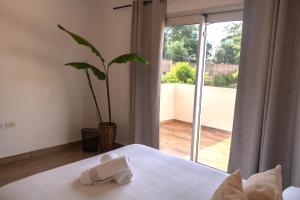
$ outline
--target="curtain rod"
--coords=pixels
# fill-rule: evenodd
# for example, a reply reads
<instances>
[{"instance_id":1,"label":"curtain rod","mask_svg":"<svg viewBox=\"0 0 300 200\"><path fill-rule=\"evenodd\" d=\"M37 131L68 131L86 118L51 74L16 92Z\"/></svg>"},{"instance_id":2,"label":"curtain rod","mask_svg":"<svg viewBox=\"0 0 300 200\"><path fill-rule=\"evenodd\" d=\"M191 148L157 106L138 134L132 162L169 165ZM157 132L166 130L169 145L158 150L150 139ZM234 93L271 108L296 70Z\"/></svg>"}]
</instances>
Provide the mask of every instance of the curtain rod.
<instances>
[{"instance_id":1,"label":"curtain rod","mask_svg":"<svg viewBox=\"0 0 300 200\"><path fill-rule=\"evenodd\" d=\"M132 4L129 4L125 5L112 8L115 10L124 8L128 7L132 7ZM147 0L149 1L143 1L143 4L146 5L149 3L152 3L152 0Z\"/></svg>"}]
</instances>

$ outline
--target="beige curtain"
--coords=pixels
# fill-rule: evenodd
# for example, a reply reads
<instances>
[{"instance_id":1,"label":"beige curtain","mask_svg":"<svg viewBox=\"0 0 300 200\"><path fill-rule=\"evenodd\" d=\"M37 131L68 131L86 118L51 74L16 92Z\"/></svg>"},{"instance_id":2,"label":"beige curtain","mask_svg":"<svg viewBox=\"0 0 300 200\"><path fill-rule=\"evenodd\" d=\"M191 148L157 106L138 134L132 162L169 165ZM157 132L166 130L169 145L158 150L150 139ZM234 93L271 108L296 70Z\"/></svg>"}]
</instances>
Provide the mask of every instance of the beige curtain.
<instances>
[{"instance_id":1,"label":"beige curtain","mask_svg":"<svg viewBox=\"0 0 300 200\"><path fill-rule=\"evenodd\" d=\"M146 57L150 63L148 66L141 65L136 63L132 63L130 76L131 84L131 143L137 143L144 144L155 148L159 148L159 108L160 98L159 100L160 92L160 64L162 51L163 33L166 9L166 1L158 0L153 0L152 3L146 3L141 0L137 0L133 2L132 33L132 38L131 42L132 52L138 53Z\"/></svg>"},{"instance_id":2,"label":"beige curtain","mask_svg":"<svg viewBox=\"0 0 300 200\"><path fill-rule=\"evenodd\" d=\"M233 133L230 159L229 166L229 173L239 168L244 178L248 178L251 174L272 168L279 164L283 165L283 173L284 185L295 184L300 184L299 167L296 171L295 166L300 166L299 149L300 144L299 135L300 100L298 97L300 82L300 39L299 35L300 27L300 0L245 0L243 31L240 68L239 75Z\"/></svg>"}]
</instances>

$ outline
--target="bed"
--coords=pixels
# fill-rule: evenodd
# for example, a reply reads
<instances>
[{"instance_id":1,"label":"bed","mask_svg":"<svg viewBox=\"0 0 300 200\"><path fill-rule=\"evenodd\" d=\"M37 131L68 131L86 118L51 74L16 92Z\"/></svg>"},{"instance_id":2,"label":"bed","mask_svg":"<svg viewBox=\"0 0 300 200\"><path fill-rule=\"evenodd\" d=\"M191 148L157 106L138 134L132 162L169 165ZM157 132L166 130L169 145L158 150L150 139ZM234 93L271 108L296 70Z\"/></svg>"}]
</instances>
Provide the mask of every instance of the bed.
<instances>
[{"instance_id":1,"label":"bed","mask_svg":"<svg viewBox=\"0 0 300 200\"><path fill-rule=\"evenodd\" d=\"M3 200L122 200L194 200L209 199L215 190L223 180L227 177L226 173L209 167L166 154L154 149L141 145L133 144L113 151L120 155L127 155L131 161L134 174L134 179L130 184L124 185L118 185L113 183L101 185L89 186L81 186L78 179L82 171L98 164L100 160L100 155L37 174L6 185L0 188L0 199Z\"/></svg>"},{"instance_id":2,"label":"bed","mask_svg":"<svg viewBox=\"0 0 300 200\"><path fill-rule=\"evenodd\" d=\"M82 171L99 164L101 155L83 160L34 175L6 185L0 188L0 200L206 200L210 198L215 190L228 175L227 173L199 164L166 154L160 151L141 145L134 144L112 151L120 155L127 155L131 160L134 176L134 180L130 183L126 185L118 185L114 183L101 185L85 186L81 186L78 179ZM290 187L284 193L284 199L289 200L300 199L300 188Z\"/></svg>"}]
</instances>

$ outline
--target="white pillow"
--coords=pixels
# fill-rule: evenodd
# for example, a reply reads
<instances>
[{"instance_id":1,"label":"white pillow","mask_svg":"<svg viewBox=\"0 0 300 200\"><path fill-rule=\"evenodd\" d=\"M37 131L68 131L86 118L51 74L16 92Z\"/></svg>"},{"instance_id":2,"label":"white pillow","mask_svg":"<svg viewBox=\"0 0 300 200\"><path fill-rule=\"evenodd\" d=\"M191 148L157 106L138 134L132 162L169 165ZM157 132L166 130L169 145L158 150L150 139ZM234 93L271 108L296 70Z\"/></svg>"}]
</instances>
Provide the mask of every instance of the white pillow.
<instances>
[{"instance_id":1,"label":"white pillow","mask_svg":"<svg viewBox=\"0 0 300 200\"><path fill-rule=\"evenodd\" d=\"M282 200L282 176L281 171L282 167L278 164L275 168L262 173L258 173L253 175L249 178L247 180L244 185L245 192L248 200L256 200L260 199L267 200Z\"/></svg>"},{"instance_id":2,"label":"white pillow","mask_svg":"<svg viewBox=\"0 0 300 200\"><path fill-rule=\"evenodd\" d=\"M247 199L243 189L242 180L239 169L225 179L223 182L214 193L211 199L212 200L245 200Z\"/></svg>"}]
</instances>

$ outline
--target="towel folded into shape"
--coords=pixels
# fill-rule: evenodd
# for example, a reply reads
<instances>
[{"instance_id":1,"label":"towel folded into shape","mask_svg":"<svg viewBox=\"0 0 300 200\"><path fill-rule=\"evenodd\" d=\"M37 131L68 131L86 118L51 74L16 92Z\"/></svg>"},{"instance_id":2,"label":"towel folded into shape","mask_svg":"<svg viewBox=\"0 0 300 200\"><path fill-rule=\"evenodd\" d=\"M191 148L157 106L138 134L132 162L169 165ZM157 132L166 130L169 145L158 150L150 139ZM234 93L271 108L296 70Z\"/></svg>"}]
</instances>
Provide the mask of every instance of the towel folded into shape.
<instances>
[{"instance_id":1,"label":"towel folded into shape","mask_svg":"<svg viewBox=\"0 0 300 200\"><path fill-rule=\"evenodd\" d=\"M125 184L130 182L133 176L130 166L128 158L126 156L122 156L111 159L111 155L104 158L104 162L92 168L85 171L81 174L80 181L81 184L84 185L99 184L109 182L114 179L118 184Z\"/></svg>"},{"instance_id":2,"label":"towel folded into shape","mask_svg":"<svg viewBox=\"0 0 300 200\"><path fill-rule=\"evenodd\" d=\"M107 153L106 153L103 155L102 156L100 159L100 163L103 163L119 157L119 155L115 153L111 152Z\"/></svg>"}]
</instances>

